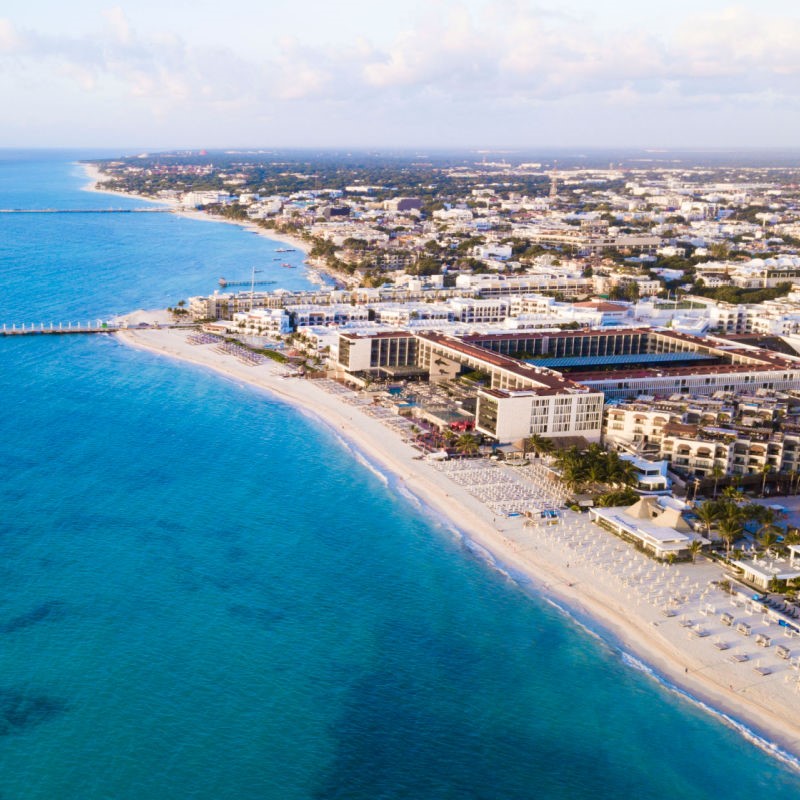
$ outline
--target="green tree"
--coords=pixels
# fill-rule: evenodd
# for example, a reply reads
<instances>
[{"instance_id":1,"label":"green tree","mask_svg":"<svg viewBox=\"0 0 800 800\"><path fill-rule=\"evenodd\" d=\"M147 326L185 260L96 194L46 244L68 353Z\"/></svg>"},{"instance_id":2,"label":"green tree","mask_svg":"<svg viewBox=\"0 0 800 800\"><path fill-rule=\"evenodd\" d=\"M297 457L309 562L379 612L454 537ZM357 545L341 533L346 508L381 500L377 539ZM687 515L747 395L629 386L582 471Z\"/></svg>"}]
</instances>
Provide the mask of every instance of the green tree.
<instances>
[{"instance_id":1,"label":"green tree","mask_svg":"<svg viewBox=\"0 0 800 800\"><path fill-rule=\"evenodd\" d=\"M635 466L631 461L624 459L620 459L616 466L614 474L614 480L629 486L634 486L638 484L638 472Z\"/></svg>"},{"instance_id":2,"label":"green tree","mask_svg":"<svg viewBox=\"0 0 800 800\"><path fill-rule=\"evenodd\" d=\"M698 519L704 527L706 532L706 538L710 538L710 533L713 523L719 519L720 513L719 507L712 501L705 501L702 505L695 508L694 512Z\"/></svg>"},{"instance_id":3,"label":"green tree","mask_svg":"<svg viewBox=\"0 0 800 800\"><path fill-rule=\"evenodd\" d=\"M698 540L694 540L689 547L689 551L691 555L692 561L694 564L698 555L702 549L702 543Z\"/></svg>"},{"instance_id":4,"label":"green tree","mask_svg":"<svg viewBox=\"0 0 800 800\"><path fill-rule=\"evenodd\" d=\"M721 494L722 498L728 500L735 502L741 499L740 491L734 486L726 486L723 490Z\"/></svg>"},{"instance_id":5,"label":"green tree","mask_svg":"<svg viewBox=\"0 0 800 800\"><path fill-rule=\"evenodd\" d=\"M572 491L577 491L582 484L584 479L584 464L582 456L576 447L574 446L562 451L556 455L555 464L560 473L561 481Z\"/></svg>"},{"instance_id":6,"label":"green tree","mask_svg":"<svg viewBox=\"0 0 800 800\"><path fill-rule=\"evenodd\" d=\"M762 466L759 471L762 475L761 497L765 496L766 487L766 483L768 475L773 471L773 466L768 463Z\"/></svg>"},{"instance_id":7,"label":"green tree","mask_svg":"<svg viewBox=\"0 0 800 800\"><path fill-rule=\"evenodd\" d=\"M456 450L463 455L473 455L477 453L479 448L478 442L475 437L468 433L464 433L460 436L459 436L455 443Z\"/></svg>"},{"instance_id":8,"label":"green tree","mask_svg":"<svg viewBox=\"0 0 800 800\"><path fill-rule=\"evenodd\" d=\"M759 544L763 547L765 552L768 552L772 546L776 543L782 530L773 524L769 523L768 524L762 525L758 532L757 537Z\"/></svg>"},{"instance_id":9,"label":"green tree","mask_svg":"<svg viewBox=\"0 0 800 800\"><path fill-rule=\"evenodd\" d=\"M538 434L533 434L525 440L523 448L525 453L532 452L538 457L552 453L555 447L553 441Z\"/></svg>"},{"instance_id":10,"label":"green tree","mask_svg":"<svg viewBox=\"0 0 800 800\"><path fill-rule=\"evenodd\" d=\"M740 520L734 516L724 516L719 522L718 528L720 535L724 541L726 546L726 558L730 559L730 553L732 545L740 536L742 531L742 525Z\"/></svg>"},{"instance_id":11,"label":"green tree","mask_svg":"<svg viewBox=\"0 0 800 800\"><path fill-rule=\"evenodd\" d=\"M725 471L719 464L715 464L712 469L710 474L714 481L713 496L715 500L717 496L718 482L720 478L724 477Z\"/></svg>"}]
</instances>

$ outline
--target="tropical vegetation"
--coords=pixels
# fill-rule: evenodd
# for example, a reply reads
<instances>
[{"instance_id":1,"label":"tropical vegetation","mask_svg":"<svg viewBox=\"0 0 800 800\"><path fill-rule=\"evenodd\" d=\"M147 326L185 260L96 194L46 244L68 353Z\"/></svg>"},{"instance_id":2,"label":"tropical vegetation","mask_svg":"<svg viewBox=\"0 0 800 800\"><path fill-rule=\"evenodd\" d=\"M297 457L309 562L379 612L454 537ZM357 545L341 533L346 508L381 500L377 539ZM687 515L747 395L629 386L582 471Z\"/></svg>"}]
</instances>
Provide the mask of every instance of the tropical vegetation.
<instances>
[{"instance_id":1,"label":"tropical vegetation","mask_svg":"<svg viewBox=\"0 0 800 800\"><path fill-rule=\"evenodd\" d=\"M575 492L592 491L602 495L607 494L611 490L634 486L637 482L637 473L633 463L624 459L615 451L604 450L599 444L593 444L581 451L574 446L557 454L555 458L555 465L560 473L561 479L570 490Z\"/></svg>"}]
</instances>

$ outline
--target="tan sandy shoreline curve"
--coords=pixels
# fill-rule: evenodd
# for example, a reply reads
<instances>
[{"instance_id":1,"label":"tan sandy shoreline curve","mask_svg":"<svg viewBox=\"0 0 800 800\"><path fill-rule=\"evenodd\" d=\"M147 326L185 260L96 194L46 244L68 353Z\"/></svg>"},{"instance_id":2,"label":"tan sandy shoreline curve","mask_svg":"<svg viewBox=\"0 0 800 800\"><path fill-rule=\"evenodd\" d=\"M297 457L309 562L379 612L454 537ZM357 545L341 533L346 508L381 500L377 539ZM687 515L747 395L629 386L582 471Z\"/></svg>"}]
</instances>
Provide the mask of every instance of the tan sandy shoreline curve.
<instances>
[{"instance_id":1,"label":"tan sandy shoreline curve","mask_svg":"<svg viewBox=\"0 0 800 800\"><path fill-rule=\"evenodd\" d=\"M254 222L245 220L233 220L211 215L197 209L186 209L174 200L168 200L127 192L123 192L100 187L100 182L109 176L101 171L95 164L83 162L77 162L85 171L89 181L82 189L89 192L129 198L166 206L172 209L176 215L195 220L231 224L292 247L307 255L311 246L302 238L263 228Z\"/></svg>"},{"instance_id":2,"label":"tan sandy shoreline curve","mask_svg":"<svg viewBox=\"0 0 800 800\"><path fill-rule=\"evenodd\" d=\"M185 332L174 330L127 330L115 335L125 344L210 369L231 379L258 387L311 414L354 446L370 460L384 467L429 509L447 519L470 540L483 547L500 566L529 580L536 592L552 598L568 611L598 622L620 647L652 667L661 679L687 693L691 699L752 729L764 747L800 769L800 693L788 684L753 676L750 670L724 663L719 653L710 652L707 639L690 640L674 622L670 624L654 609L633 607L622 589L600 583L592 574L573 562L567 563L562 552L524 530L522 519L504 519L498 524L488 508L428 463L416 460L417 452L375 419L307 381L281 378L281 368L273 363L253 368L207 348L188 345ZM228 220L197 211L179 210L177 203L98 188L97 183L106 176L94 165L80 162L91 182L84 189L172 206L177 214L193 219L238 225L308 253L308 244L301 239L269 231L253 223ZM717 568L707 568L704 577L722 577ZM566 522L578 524L578 516L565 513ZM168 318L165 312L156 312L162 323ZM610 536L597 528L597 537Z\"/></svg>"},{"instance_id":3,"label":"tan sandy shoreline curve","mask_svg":"<svg viewBox=\"0 0 800 800\"><path fill-rule=\"evenodd\" d=\"M666 619L656 607L633 605L622 584L598 580L588 565L581 565L551 544L546 533L525 527L523 518L494 518L491 511L429 462L418 460L419 453L376 419L324 389L314 381L282 376L286 368L272 361L259 366L248 366L206 345L190 345L185 329L129 329L115 334L124 344L210 369L229 378L258 387L311 414L389 472L427 507L449 520L466 537L488 551L501 567L530 580L534 590L552 598L565 608L597 622L624 650L652 667L663 680L686 692L691 698L745 726L764 740L761 745L798 768L800 755L800 692L779 673L762 678L754 673L751 664L733 664L711 645L710 638L691 638L675 619ZM716 564L671 566L677 576L692 575L705 581L722 576ZM584 515L565 512L564 527L586 525ZM592 536L608 537L612 536L593 525Z\"/></svg>"}]
</instances>

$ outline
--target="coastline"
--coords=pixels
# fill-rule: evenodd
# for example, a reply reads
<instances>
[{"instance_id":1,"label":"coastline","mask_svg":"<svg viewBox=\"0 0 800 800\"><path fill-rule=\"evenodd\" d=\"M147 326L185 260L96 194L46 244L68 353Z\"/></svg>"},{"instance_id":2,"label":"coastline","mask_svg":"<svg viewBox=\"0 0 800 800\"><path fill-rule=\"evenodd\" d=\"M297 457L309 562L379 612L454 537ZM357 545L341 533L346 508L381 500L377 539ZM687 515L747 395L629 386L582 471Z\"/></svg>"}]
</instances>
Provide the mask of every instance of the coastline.
<instances>
[{"instance_id":1,"label":"coastline","mask_svg":"<svg viewBox=\"0 0 800 800\"><path fill-rule=\"evenodd\" d=\"M755 676L749 666L728 663L723 654L712 648L710 639L690 639L675 619L666 620L656 607L635 605L621 583L607 582L590 569L559 549L550 533L525 527L522 518L502 518L498 524L489 509L430 462L417 460L418 452L358 407L325 390L314 381L282 377L285 368L273 361L257 367L247 366L208 347L188 344L185 331L174 329L122 331L115 336L124 344L196 365L265 390L314 417L372 461L390 472L416 499L485 551L522 586L555 602L578 620L589 619L608 633L623 656L633 656L653 668L660 681L714 713L746 735L760 737L762 747L797 768L800 755L800 694L779 675ZM710 578L720 571L714 566L687 565L671 567L677 577L689 571ZM565 512L565 531L586 524L583 515ZM596 526L591 535L619 542Z\"/></svg>"},{"instance_id":2,"label":"coastline","mask_svg":"<svg viewBox=\"0 0 800 800\"><path fill-rule=\"evenodd\" d=\"M167 206L177 215L189 219L230 224L251 231L271 240L285 244L301 252L306 258L310 250L309 244L302 238L263 228L255 222L246 220L234 220L212 215L196 209L189 209L185 208L175 201L149 197L144 195L101 188L99 184L107 175L100 170L96 165L83 162L77 162L85 171L89 182L83 187L83 191L119 196ZM325 274L324 270L317 269L310 265L304 260L307 270L314 270L321 274Z\"/></svg>"},{"instance_id":3,"label":"coastline","mask_svg":"<svg viewBox=\"0 0 800 800\"><path fill-rule=\"evenodd\" d=\"M206 348L187 345L184 332L173 330L128 330L115 335L127 345L191 363L269 392L305 413L310 414L372 462L386 469L415 499L484 552L524 590L529 589L551 601L580 624L588 620L590 630L597 624L623 658L642 659L645 670L664 686L719 717L777 757L800 769L800 694L782 682L779 700L774 704L762 689L765 678L753 678L749 668L746 681L729 682L732 673L744 667L708 663L702 651L709 649L709 640L686 641L686 631L668 627L657 610L633 608L622 592L616 592L564 561L564 554L523 531L523 521L504 518L498 526L488 508L429 463L415 460L419 453L361 410L320 389L314 382L280 378L281 367L274 362L254 369ZM252 222L231 220L180 207L177 203L96 187L104 174L93 165L81 163L91 181L87 190L172 206L173 212L187 218L234 224L308 253L308 243L291 236L269 231ZM567 512L568 525L580 517ZM773 707L782 703L784 713ZM597 528L598 536L609 535Z\"/></svg>"}]
</instances>

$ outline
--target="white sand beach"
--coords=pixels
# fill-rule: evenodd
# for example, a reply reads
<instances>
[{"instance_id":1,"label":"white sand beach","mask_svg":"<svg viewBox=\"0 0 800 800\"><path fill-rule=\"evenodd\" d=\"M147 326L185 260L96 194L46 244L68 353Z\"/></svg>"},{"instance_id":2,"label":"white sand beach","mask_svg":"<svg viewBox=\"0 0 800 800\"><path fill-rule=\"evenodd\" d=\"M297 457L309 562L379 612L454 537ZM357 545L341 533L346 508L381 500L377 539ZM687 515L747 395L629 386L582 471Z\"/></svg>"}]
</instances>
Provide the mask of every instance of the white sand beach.
<instances>
[{"instance_id":1,"label":"white sand beach","mask_svg":"<svg viewBox=\"0 0 800 800\"><path fill-rule=\"evenodd\" d=\"M787 753L800 757L800 671L791 664L800 664L800 638L789 638L786 631L755 608L739 602L713 584L724 577L719 567L707 561L669 566L658 564L590 522L588 516L566 511L561 525L534 526L523 517L501 516L504 503L524 502L525 493L554 491L534 467L526 474L514 474L516 468L478 460L439 463L420 460L418 451L402 439L404 424L399 418L363 402L357 395L333 382L286 377L290 369L271 360L254 366L218 350L213 343L191 344L188 330L170 329L127 330L116 335L127 344L206 367L234 379L258 386L313 414L387 470L427 506L451 520L454 526L487 551L512 574L529 579L533 586L580 615L594 619L617 639L624 650L652 666L665 680L687 691L692 697L744 724ZM735 630L737 621L750 623L749 637ZM760 632L771 638L770 647L759 646L755 639ZM787 648L792 660L780 658L777 645ZM734 626L725 625L724 613L734 617Z\"/></svg>"},{"instance_id":2,"label":"white sand beach","mask_svg":"<svg viewBox=\"0 0 800 800\"><path fill-rule=\"evenodd\" d=\"M80 162L80 166L85 170L89 183L83 187L84 191L118 196L142 200L167 206L174 210L177 215L187 218L201 221L231 224L258 234L275 241L283 243L307 255L310 248L308 242L298 237L264 228L255 222L228 219L223 217L208 214L200 210L183 208L177 201L112 190L99 186L101 182L109 177L93 164Z\"/></svg>"}]
</instances>

